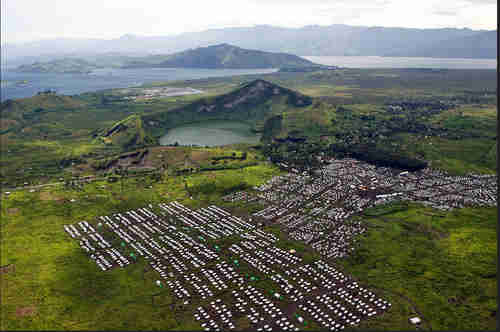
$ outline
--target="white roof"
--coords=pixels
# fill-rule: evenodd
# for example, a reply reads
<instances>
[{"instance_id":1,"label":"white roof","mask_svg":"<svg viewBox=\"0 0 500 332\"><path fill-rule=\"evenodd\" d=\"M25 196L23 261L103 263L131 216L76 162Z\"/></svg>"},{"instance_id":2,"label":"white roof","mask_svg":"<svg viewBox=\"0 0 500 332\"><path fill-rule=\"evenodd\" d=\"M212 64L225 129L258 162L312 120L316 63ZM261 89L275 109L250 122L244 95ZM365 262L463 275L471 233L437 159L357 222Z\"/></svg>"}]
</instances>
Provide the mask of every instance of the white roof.
<instances>
[{"instance_id":1,"label":"white roof","mask_svg":"<svg viewBox=\"0 0 500 332\"><path fill-rule=\"evenodd\" d=\"M410 318L409 321L413 324L419 324L421 321L422 320L418 317L412 317L414 318Z\"/></svg>"}]
</instances>

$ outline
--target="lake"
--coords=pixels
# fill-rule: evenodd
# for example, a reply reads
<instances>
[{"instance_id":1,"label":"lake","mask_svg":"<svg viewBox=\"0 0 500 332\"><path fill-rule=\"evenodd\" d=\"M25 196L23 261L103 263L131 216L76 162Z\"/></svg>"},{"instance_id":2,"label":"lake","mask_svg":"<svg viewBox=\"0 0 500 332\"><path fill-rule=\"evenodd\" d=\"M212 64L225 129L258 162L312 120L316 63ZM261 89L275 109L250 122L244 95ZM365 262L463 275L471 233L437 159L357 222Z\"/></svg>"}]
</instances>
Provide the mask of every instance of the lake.
<instances>
[{"instance_id":1,"label":"lake","mask_svg":"<svg viewBox=\"0 0 500 332\"><path fill-rule=\"evenodd\" d=\"M163 145L175 144L176 141L181 145L218 146L239 143L249 143L254 144L258 143L260 139L260 135L251 131L251 126L241 122L222 120L216 120L200 123L196 123L180 126L169 130L166 135L160 138L160 144Z\"/></svg>"},{"instance_id":2,"label":"lake","mask_svg":"<svg viewBox=\"0 0 500 332\"><path fill-rule=\"evenodd\" d=\"M302 56L302 57L319 64L328 65L334 65L349 68L425 68L448 69L497 69L497 59L474 59L452 58L433 58L411 57L392 57L370 56Z\"/></svg>"},{"instance_id":3,"label":"lake","mask_svg":"<svg viewBox=\"0 0 500 332\"><path fill-rule=\"evenodd\" d=\"M178 80L184 80L214 77L234 76L252 74L261 74L274 72L278 69L201 69L179 68L147 68L143 69L101 69L95 70L89 74L34 73L24 73L11 71L2 69L1 95L1 100L30 97L41 91L49 89L54 90L59 94L72 95L107 89L132 87L155 82L162 82Z\"/></svg>"},{"instance_id":4,"label":"lake","mask_svg":"<svg viewBox=\"0 0 500 332\"><path fill-rule=\"evenodd\" d=\"M72 95L88 92L114 88L127 88L155 82L164 82L169 81L253 74L262 74L274 72L278 69L201 69L179 68L153 68L131 69L99 69L87 74L33 73L26 73L16 72L2 68L2 75L0 100L30 97L43 90L51 89L61 94ZM455 69L497 69L497 59L470 59L436 58L397 57L362 56L302 56L305 58L320 64L352 68L432 68Z\"/></svg>"}]
</instances>

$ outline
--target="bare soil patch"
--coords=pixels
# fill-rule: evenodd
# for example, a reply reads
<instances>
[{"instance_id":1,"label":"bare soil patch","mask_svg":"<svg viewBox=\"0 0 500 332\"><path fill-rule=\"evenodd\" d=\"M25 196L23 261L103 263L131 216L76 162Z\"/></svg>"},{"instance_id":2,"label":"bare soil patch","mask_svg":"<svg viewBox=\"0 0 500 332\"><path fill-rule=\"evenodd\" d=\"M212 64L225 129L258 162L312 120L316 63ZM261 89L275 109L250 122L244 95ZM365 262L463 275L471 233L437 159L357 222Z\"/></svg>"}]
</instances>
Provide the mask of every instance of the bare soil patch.
<instances>
[{"instance_id":1,"label":"bare soil patch","mask_svg":"<svg viewBox=\"0 0 500 332\"><path fill-rule=\"evenodd\" d=\"M40 191L40 200L45 201L55 200L56 201L61 201L65 199L58 196L57 196L48 191Z\"/></svg>"},{"instance_id":2,"label":"bare soil patch","mask_svg":"<svg viewBox=\"0 0 500 332\"><path fill-rule=\"evenodd\" d=\"M28 306L26 307L20 307L16 309L16 316L19 317L32 316L36 314L36 307L34 306Z\"/></svg>"},{"instance_id":3,"label":"bare soil patch","mask_svg":"<svg viewBox=\"0 0 500 332\"><path fill-rule=\"evenodd\" d=\"M9 208L8 210L7 208L7 213L10 215L14 215L18 213L21 210L18 208Z\"/></svg>"},{"instance_id":4,"label":"bare soil patch","mask_svg":"<svg viewBox=\"0 0 500 332\"><path fill-rule=\"evenodd\" d=\"M196 151L196 150L191 152L191 159L195 162L199 162L207 160L210 156L212 154L208 151Z\"/></svg>"},{"instance_id":5,"label":"bare soil patch","mask_svg":"<svg viewBox=\"0 0 500 332\"><path fill-rule=\"evenodd\" d=\"M10 272L14 272L15 270L15 265L11 264L10 264L0 267L0 274L5 274Z\"/></svg>"},{"instance_id":6,"label":"bare soil patch","mask_svg":"<svg viewBox=\"0 0 500 332\"><path fill-rule=\"evenodd\" d=\"M0 130L5 130L10 128L13 127L18 124L17 120L0 118Z\"/></svg>"}]
</instances>

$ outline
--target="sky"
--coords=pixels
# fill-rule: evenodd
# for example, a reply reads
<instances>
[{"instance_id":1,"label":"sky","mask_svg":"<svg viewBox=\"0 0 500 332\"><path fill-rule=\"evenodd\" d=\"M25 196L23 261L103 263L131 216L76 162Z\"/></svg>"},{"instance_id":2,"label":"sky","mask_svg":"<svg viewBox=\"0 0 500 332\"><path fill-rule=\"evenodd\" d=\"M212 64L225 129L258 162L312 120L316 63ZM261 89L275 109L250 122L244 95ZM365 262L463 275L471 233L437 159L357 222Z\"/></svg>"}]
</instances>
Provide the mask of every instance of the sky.
<instances>
[{"instance_id":1,"label":"sky","mask_svg":"<svg viewBox=\"0 0 500 332\"><path fill-rule=\"evenodd\" d=\"M160 36L199 31L214 28L253 26L262 24L285 27L297 28L308 25L322 25L343 24L361 26L403 27L414 28L445 28L443 27L495 30L497 26L497 0L298 0L185 0L179 1L143 0L1 0L1 43L22 43L46 39L63 38L87 38L110 39L117 38L125 34L132 34L142 36Z\"/></svg>"}]
</instances>

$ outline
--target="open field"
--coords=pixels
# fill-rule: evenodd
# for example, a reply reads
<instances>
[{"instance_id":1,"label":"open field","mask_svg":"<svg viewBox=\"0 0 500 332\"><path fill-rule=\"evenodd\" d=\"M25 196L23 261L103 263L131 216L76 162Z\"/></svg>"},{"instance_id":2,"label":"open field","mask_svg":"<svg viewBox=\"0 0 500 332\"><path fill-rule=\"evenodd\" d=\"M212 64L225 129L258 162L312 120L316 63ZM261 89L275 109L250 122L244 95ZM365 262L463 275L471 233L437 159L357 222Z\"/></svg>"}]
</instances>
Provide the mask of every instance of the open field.
<instances>
[{"instance_id":1,"label":"open field","mask_svg":"<svg viewBox=\"0 0 500 332\"><path fill-rule=\"evenodd\" d=\"M414 315L422 317L430 329L437 330L495 330L497 322L497 239L497 222L498 216L496 208L478 209L461 209L453 212L443 213L417 206L410 205L401 211L388 211L379 216L367 217L367 224L370 230L353 256L339 263L359 280L375 287L391 301L401 302L400 312L393 312L362 324L360 329L406 329L406 323L401 317Z\"/></svg>"}]
</instances>

